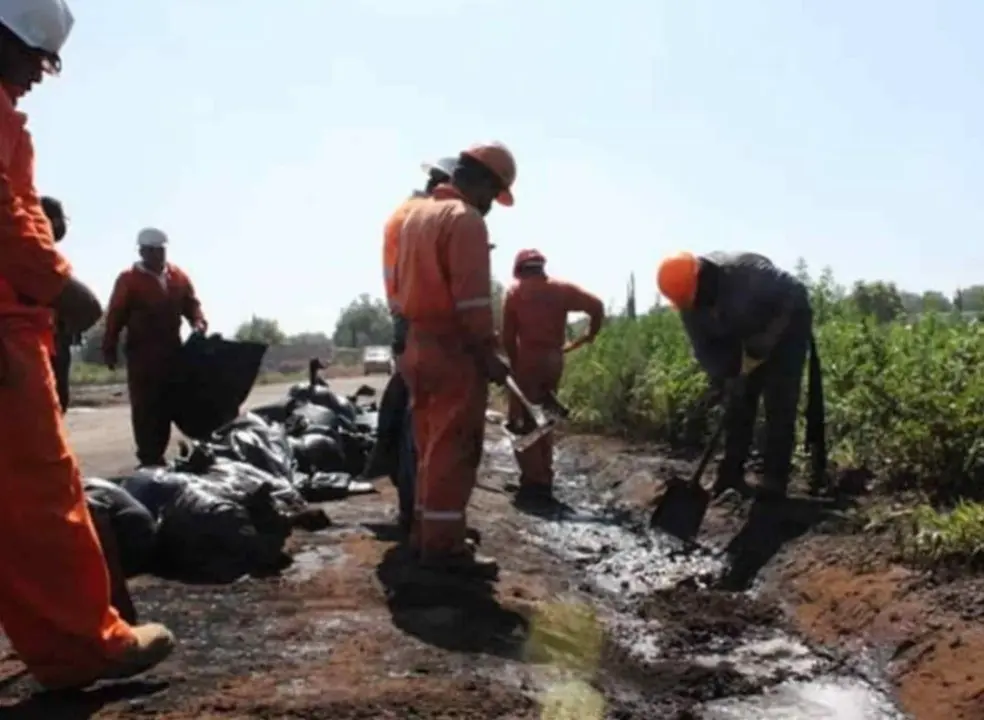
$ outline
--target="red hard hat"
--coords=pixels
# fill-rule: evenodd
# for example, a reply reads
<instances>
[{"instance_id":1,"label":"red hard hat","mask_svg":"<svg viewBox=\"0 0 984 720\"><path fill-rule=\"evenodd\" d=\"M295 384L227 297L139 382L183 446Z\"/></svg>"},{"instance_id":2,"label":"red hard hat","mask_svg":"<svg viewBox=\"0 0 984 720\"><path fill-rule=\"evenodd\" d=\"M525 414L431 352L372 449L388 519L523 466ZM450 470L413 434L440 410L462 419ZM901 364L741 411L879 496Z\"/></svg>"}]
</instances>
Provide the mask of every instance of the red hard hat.
<instances>
[{"instance_id":1,"label":"red hard hat","mask_svg":"<svg viewBox=\"0 0 984 720\"><path fill-rule=\"evenodd\" d=\"M546 263L546 258L538 249L524 249L517 253L514 263L513 275L518 278L521 269L528 267L543 267Z\"/></svg>"}]
</instances>

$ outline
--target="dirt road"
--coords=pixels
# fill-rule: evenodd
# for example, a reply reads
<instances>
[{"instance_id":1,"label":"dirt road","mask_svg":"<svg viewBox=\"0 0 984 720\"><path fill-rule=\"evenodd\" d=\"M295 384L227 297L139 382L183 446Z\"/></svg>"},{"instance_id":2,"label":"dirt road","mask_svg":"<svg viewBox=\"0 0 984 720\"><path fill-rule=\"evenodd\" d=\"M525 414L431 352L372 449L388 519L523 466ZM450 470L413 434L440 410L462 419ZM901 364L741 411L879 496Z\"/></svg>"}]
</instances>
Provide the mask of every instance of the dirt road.
<instances>
[{"instance_id":1,"label":"dirt road","mask_svg":"<svg viewBox=\"0 0 984 720\"><path fill-rule=\"evenodd\" d=\"M377 483L380 493L325 505L334 527L293 537L295 563L280 579L246 579L227 586L187 586L144 577L132 583L141 616L171 625L182 643L174 658L143 680L62 697L31 695L32 684L16 676L17 661L0 662L0 718L272 718L356 720L602 720L787 718L861 720L904 717L895 707L892 684L883 673L887 658L910 658L909 670L922 686L900 684L902 697L916 719L982 720L984 677L978 662L982 645L965 625L951 625L960 639L896 640L872 653L845 638L865 638L864 613L885 611L895 622L926 617L893 609L896 597L883 577L875 598L840 577L830 598L815 573L821 554L791 556L777 564L778 543L762 531L762 515L726 501L715 506L701 547L688 549L646 531L644 519L659 478L685 470L687 464L592 439L568 438L560 445L558 493L563 502L541 512L515 506L510 491L518 473L507 442L490 427L480 483L472 499L469 522L481 532L483 549L498 558L504 571L495 585L420 583L393 539L395 494L385 479ZM130 465L125 409L108 416L80 413L71 420L85 466L102 473ZM786 508L781 518L766 519L766 527L802 532L838 532L837 518L802 517ZM795 591L810 597L787 614L786 566L795 569ZM277 397L283 389L262 388L253 401ZM772 578L759 571L768 563L778 569ZM851 621L850 636L835 637Z\"/></svg>"}]
</instances>

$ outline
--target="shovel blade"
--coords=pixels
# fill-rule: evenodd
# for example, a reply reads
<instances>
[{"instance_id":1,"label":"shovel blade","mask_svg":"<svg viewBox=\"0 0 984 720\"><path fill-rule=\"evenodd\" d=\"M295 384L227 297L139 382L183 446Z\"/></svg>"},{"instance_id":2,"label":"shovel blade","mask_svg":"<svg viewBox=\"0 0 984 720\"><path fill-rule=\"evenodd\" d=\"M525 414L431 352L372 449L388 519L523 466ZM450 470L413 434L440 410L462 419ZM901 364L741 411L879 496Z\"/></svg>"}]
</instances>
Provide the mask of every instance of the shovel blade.
<instances>
[{"instance_id":1,"label":"shovel blade","mask_svg":"<svg viewBox=\"0 0 984 720\"><path fill-rule=\"evenodd\" d=\"M711 494L698 484L688 483L669 487L664 494L650 519L650 529L661 531L683 540L692 540L697 536L711 501Z\"/></svg>"},{"instance_id":2,"label":"shovel blade","mask_svg":"<svg viewBox=\"0 0 984 720\"><path fill-rule=\"evenodd\" d=\"M548 422L537 427L528 433L520 435L512 435L511 438L514 450L519 454L528 450L534 445L549 435L553 430L553 424Z\"/></svg>"}]
</instances>

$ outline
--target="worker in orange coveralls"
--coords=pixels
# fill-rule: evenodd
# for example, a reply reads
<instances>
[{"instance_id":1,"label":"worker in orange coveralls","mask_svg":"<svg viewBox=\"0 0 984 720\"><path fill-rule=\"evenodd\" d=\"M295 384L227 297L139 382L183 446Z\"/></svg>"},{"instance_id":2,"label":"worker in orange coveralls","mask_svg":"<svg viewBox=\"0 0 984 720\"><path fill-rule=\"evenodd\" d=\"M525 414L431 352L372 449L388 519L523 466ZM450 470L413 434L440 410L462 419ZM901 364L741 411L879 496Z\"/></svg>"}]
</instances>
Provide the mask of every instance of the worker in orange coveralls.
<instances>
[{"instance_id":1,"label":"worker in orange coveralls","mask_svg":"<svg viewBox=\"0 0 984 720\"><path fill-rule=\"evenodd\" d=\"M195 332L206 333L207 324L194 288L186 273L166 260L167 235L157 228L145 228L139 232L137 242L141 260L117 277L107 312L103 349L104 358L108 367L115 368L118 356L118 342L122 329L127 329L126 347L127 375L133 433L140 465L146 467L163 466L171 432L172 413L169 398L169 387L181 346L180 330L182 317L187 318Z\"/></svg>"},{"instance_id":2,"label":"worker in orange coveralls","mask_svg":"<svg viewBox=\"0 0 984 720\"><path fill-rule=\"evenodd\" d=\"M408 389L402 375L397 371L392 378L383 398L386 407L380 407L380 415L387 420L387 426L379 428L377 443L380 453L388 449L383 445L396 443L400 450L398 466L394 480L398 491L399 503L399 528L409 538L412 531L416 502L416 463ZM447 182L457 161L454 157L441 159L434 163L424 163L422 167L428 174L428 181L423 191L416 191L395 210L384 227L383 267L385 288L388 306L392 315L394 334L392 350L398 362L406 347L407 322L398 308L395 276L399 253L399 245L403 224L412 207L422 199L428 197L439 184ZM390 406L390 400L397 406L395 413L386 412ZM391 426L388 422L392 417L399 420ZM393 432L386 432L392 426Z\"/></svg>"},{"instance_id":3,"label":"worker in orange coveralls","mask_svg":"<svg viewBox=\"0 0 984 720\"><path fill-rule=\"evenodd\" d=\"M517 253L513 270L515 282L507 291L503 303L502 342L518 386L533 404L543 404L551 394L556 392L563 372L564 354L592 342L600 330L604 319L604 305L600 299L574 284L548 277L545 272L546 258L536 249L527 249ZM553 439L549 435L521 453L515 453L521 473L517 502L551 501L553 480ZM589 327L583 336L565 345L567 314L581 311L589 316ZM516 398L510 397L510 425L522 424L525 410Z\"/></svg>"},{"instance_id":4,"label":"worker in orange coveralls","mask_svg":"<svg viewBox=\"0 0 984 720\"><path fill-rule=\"evenodd\" d=\"M61 63L58 56L74 20L63 0L0 0L0 255L0 436L0 616L0 623L18 657L37 680L49 690L83 687L99 680L129 677L155 666L172 652L175 642L169 630L159 625L129 626L111 606L107 568L84 494L79 466L68 445L49 356L54 347L52 309L73 333L88 330L100 318L101 308L93 293L73 275L69 263L56 250L51 226L45 216L34 184L34 143L26 127L27 118L15 108L18 102L47 71L56 71Z\"/></svg>"},{"instance_id":5,"label":"worker in orange coveralls","mask_svg":"<svg viewBox=\"0 0 984 720\"><path fill-rule=\"evenodd\" d=\"M419 516L415 520L411 543L417 547L421 568L488 579L498 575L496 560L481 556L467 540L466 510L476 479L482 452L489 381L504 383L509 371L497 348L492 309L489 235L484 218L495 200L508 207L514 202L510 189L516 179L516 164L509 150L497 143L475 145L459 154L450 182L436 187L431 196L414 205L404 222L396 275L396 299L410 327L401 369L409 388L418 461L417 483Z\"/></svg>"}]
</instances>

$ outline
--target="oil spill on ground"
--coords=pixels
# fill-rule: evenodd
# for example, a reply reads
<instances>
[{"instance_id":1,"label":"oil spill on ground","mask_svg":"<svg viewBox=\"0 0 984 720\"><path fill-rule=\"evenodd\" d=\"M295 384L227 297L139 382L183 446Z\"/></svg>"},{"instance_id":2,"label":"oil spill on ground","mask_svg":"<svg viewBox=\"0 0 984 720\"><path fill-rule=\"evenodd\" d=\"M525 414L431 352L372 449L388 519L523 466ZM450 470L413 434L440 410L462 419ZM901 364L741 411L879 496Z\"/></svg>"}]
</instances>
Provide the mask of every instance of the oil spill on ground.
<instances>
[{"instance_id":1,"label":"oil spill on ground","mask_svg":"<svg viewBox=\"0 0 984 720\"><path fill-rule=\"evenodd\" d=\"M530 515L523 529L530 541L576 565L582 580L577 590L594 599L594 611L603 630L603 646L595 681L610 699L620 696L663 707L666 717L724 719L772 718L874 720L903 718L866 662L810 647L785 631L781 610L746 593L713 589L726 569L723 548L686 548L673 538L655 535L610 505L610 496L598 491L561 451L558 458L557 507ZM509 446L500 440L486 443L487 469L503 483L509 471ZM608 717L620 717L617 708L609 705ZM554 647L563 647L565 639L552 638ZM621 717L635 717L627 709Z\"/></svg>"}]
</instances>

